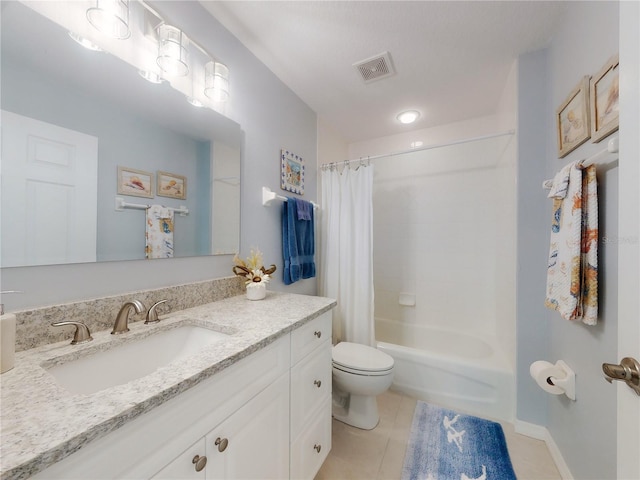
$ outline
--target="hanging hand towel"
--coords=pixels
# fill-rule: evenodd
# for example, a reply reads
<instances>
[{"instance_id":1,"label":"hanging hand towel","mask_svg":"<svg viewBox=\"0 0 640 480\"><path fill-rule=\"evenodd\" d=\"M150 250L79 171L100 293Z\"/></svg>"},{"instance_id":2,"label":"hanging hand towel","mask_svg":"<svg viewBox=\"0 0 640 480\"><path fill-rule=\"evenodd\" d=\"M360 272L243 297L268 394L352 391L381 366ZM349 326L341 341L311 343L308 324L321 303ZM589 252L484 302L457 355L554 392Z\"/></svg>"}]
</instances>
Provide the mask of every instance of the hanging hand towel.
<instances>
[{"instance_id":1,"label":"hanging hand towel","mask_svg":"<svg viewBox=\"0 0 640 480\"><path fill-rule=\"evenodd\" d=\"M582 316L582 320L585 324L592 325L597 324L598 306L598 238L599 234L598 225L598 204L596 170L595 164L583 169L583 198L581 254L582 258Z\"/></svg>"},{"instance_id":2,"label":"hanging hand towel","mask_svg":"<svg viewBox=\"0 0 640 480\"><path fill-rule=\"evenodd\" d=\"M297 203L301 201L289 196L283 204L282 215L282 241L284 262L283 275L283 280L285 285L291 284L302 278L303 279L315 277L316 271L314 260L315 246L314 227L313 208L309 213L309 220L303 220L299 219L298 208Z\"/></svg>"},{"instance_id":3,"label":"hanging hand towel","mask_svg":"<svg viewBox=\"0 0 640 480\"><path fill-rule=\"evenodd\" d=\"M568 165L556 176L549 196L554 199L547 278L546 306L558 311L562 317L568 320L581 319L585 324L594 325L597 320L597 240L598 236L597 217L597 187L595 175L595 167L591 166L583 170L576 162Z\"/></svg>"},{"instance_id":4,"label":"hanging hand towel","mask_svg":"<svg viewBox=\"0 0 640 480\"><path fill-rule=\"evenodd\" d=\"M298 220L312 220L313 205L311 202L302 200L296 199L297 211L297 216Z\"/></svg>"},{"instance_id":5,"label":"hanging hand towel","mask_svg":"<svg viewBox=\"0 0 640 480\"><path fill-rule=\"evenodd\" d=\"M159 258L173 258L173 249L174 213L172 209L164 207L160 205L152 205L147 209L146 218L146 258L150 259Z\"/></svg>"}]
</instances>

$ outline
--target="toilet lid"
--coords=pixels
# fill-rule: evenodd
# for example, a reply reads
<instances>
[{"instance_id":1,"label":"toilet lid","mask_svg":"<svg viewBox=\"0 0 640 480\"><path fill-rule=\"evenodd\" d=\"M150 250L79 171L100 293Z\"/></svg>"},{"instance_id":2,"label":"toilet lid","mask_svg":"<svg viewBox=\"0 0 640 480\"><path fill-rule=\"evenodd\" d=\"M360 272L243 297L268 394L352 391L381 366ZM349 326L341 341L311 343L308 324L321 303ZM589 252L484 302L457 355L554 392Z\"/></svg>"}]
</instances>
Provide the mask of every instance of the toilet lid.
<instances>
[{"instance_id":1,"label":"toilet lid","mask_svg":"<svg viewBox=\"0 0 640 480\"><path fill-rule=\"evenodd\" d=\"M350 369L366 371L384 371L392 369L394 364L394 359L389 355L375 348L360 344L346 342L342 342L333 347L332 352L332 360L335 365L342 366Z\"/></svg>"}]
</instances>

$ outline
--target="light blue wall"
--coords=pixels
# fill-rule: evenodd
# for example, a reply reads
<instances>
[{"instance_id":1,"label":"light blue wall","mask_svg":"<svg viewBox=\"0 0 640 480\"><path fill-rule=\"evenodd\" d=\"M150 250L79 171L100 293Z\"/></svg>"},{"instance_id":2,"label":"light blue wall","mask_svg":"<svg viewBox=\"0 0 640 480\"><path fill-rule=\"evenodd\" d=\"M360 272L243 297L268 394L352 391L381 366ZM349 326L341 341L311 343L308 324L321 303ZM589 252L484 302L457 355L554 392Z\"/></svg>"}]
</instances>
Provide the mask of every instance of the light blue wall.
<instances>
[{"instance_id":1,"label":"light blue wall","mask_svg":"<svg viewBox=\"0 0 640 480\"><path fill-rule=\"evenodd\" d=\"M519 117L520 152L518 182L519 219L518 262L518 419L546 425L574 478L587 479L616 478L616 390L602 379L601 363L617 359L617 245L604 239L616 237L618 226L617 203L617 168L599 168L599 260L600 312L598 325L594 327L561 319L557 313L540 308L544 300L545 272L546 257L540 260L541 248L547 254L551 205L540 185L542 171L545 178L552 178L556 171L569 162L588 157L606 147L606 139L598 144L587 142L562 159L557 159L555 111L584 75L595 75L609 58L618 52L619 32L618 2L567 2L566 16L548 50L522 56L520 60L519 97ZM537 393L528 374L529 364L539 358L554 362L562 358L576 373L576 402L567 398ZM524 129L534 126L534 132Z\"/></svg>"},{"instance_id":2,"label":"light blue wall","mask_svg":"<svg viewBox=\"0 0 640 480\"><path fill-rule=\"evenodd\" d=\"M261 187L265 185L278 192L280 171L279 154L282 147L290 149L303 157L306 164L305 200L316 200L317 160L317 143L316 114L287 87L196 1L152 2L155 8L228 66L230 70L230 99L227 116L241 125L244 132L244 144L242 148L242 163L241 254L247 256L251 247L256 246L263 250L265 262L274 263L280 267L270 288L299 293L316 294L316 279L302 280L290 287L284 287L280 279L282 262L279 206L264 208L261 204ZM106 262L95 264L2 269L2 289L22 289L24 294L4 297L3 301L8 311L34 306L45 305L221 277L231 275L232 256L203 257L148 261Z\"/></svg>"},{"instance_id":3,"label":"light blue wall","mask_svg":"<svg viewBox=\"0 0 640 480\"><path fill-rule=\"evenodd\" d=\"M516 301L517 323L516 329L517 343L517 373L516 377L517 403L516 415L519 420L540 425L546 424L547 413L546 394L529 377L529 366L533 361L547 359L549 355L549 336L548 313L544 305L546 269L549 237L545 195L539 186L549 176L545 164L548 125L553 117L548 117L548 64L546 51L539 51L520 56L518 63L518 117L517 121L518 141L517 186L517 270Z\"/></svg>"}]
</instances>

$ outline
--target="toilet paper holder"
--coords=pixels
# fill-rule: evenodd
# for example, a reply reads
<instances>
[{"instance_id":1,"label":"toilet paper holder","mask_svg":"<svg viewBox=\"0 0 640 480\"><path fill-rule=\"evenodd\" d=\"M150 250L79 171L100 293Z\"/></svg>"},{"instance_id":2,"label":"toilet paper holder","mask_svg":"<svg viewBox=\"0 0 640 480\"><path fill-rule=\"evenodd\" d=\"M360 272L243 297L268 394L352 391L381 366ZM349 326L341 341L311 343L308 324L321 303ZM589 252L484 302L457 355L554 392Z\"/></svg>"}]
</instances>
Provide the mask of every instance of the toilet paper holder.
<instances>
[{"instance_id":1,"label":"toilet paper holder","mask_svg":"<svg viewBox=\"0 0 640 480\"><path fill-rule=\"evenodd\" d=\"M562 389L568 398L575 401L575 373L564 361L560 360L554 365L559 368L565 373L564 377L557 377L553 375L547 378L547 383L554 385Z\"/></svg>"},{"instance_id":2,"label":"toilet paper holder","mask_svg":"<svg viewBox=\"0 0 640 480\"><path fill-rule=\"evenodd\" d=\"M539 386L549 393L557 395L565 394L569 398L575 401L575 373L563 360L558 360L555 365L545 361L537 361L532 364L530 370L532 376Z\"/></svg>"}]
</instances>

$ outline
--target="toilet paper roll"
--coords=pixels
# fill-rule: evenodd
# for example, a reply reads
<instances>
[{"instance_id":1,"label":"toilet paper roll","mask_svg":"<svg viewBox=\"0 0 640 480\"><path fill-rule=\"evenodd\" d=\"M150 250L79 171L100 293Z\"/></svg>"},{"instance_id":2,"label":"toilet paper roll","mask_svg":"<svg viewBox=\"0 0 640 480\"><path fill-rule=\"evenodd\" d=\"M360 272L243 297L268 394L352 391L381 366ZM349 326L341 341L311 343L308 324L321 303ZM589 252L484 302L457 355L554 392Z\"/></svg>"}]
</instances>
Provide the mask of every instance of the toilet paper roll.
<instances>
[{"instance_id":1,"label":"toilet paper roll","mask_svg":"<svg viewBox=\"0 0 640 480\"><path fill-rule=\"evenodd\" d=\"M547 392L552 394L559 395L565 393L564 389L549 382L549 378L552 377L562 379L566 376L566 372L561 368L546 361L536 361L531 364L530 369L530 373L532 377L540 387Z\"/></svg>"}]
</instances>

